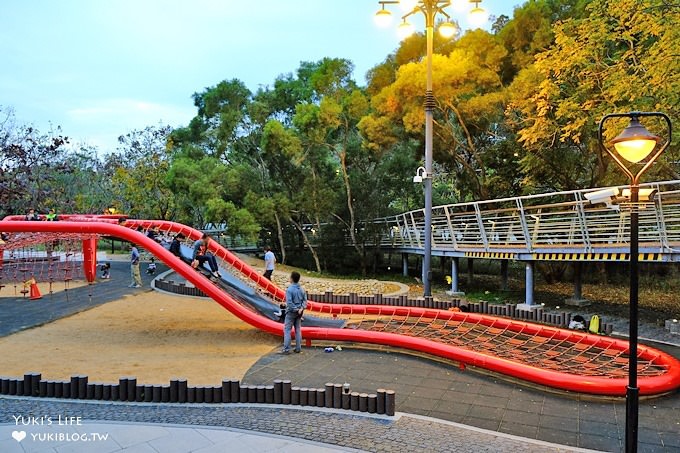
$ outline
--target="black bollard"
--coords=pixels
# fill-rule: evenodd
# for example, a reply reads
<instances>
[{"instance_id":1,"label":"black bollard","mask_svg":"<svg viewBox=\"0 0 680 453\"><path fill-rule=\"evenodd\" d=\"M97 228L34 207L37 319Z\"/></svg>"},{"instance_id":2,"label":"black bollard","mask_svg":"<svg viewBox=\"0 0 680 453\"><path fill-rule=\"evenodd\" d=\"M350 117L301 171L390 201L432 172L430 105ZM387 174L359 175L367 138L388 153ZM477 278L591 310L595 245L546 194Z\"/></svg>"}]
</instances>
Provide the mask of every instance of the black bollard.
<instances>
[{"instance_id":1,"label":"black bollard","mask_svg":"<svg viewBox=\"0 0 680 453\"><path fill-rule=\"evenodd\" d=\"M247 388L248 392L247 397L247 402L250 403L256 403L257 401L257 386L253 385L248 385Z\"/></svg>"},{"instance_id":2,"label":"black bollard","mask_svg":"<svg viewBox=\"0 0 680 453\"><path fill-rule=\"evenodd\" d=\"M338 409L342 408L342 384L334 384L333 387L333 407Z\"/></svg>"},{"instance_id":3,"label":"black bollard","mask_svg":"<svg viewBox=\"0 0 680 453\"><path fill-rule=\"evenodd\" d=\"M326 383L325 386L325 407L330 408L332 408L334 404L334 387L333 383Z\"/></svg>"},{"instance_id":4,"label":"black bollard","mask_svg":"<svg viewBox=\"0 0 680 453\"><path fill-rule=\"evenodd\" d=\"M282 383L282 404L296 404L291 402L291 390L292 389L290 380L283 380Z\"/></svg>"},{"instance_id":5,"label":"black bollard","mask_svg":"<svg viewBox=\"0 0 680 453\"><path fill-rule=\"evenodd\" d=\"M177 401L180 403L186 403L187 401L187 392L188 384L187 379L181 378L179 379L178 380L178 397Z\"/></svg>"},{"instance_id":6,"label":"black bollard","mask_svg":"<svg viewBox=\"0 0 680 453\"><path fill-rule=\"evenodd\" d=\"M135 401L136 399L137 378L135 377L128 377L127 384L128 382L128 387L127 391L128 401Z\"/></svg>"},{"instance_id":7,"label":"black bollard","mask_svg":"<svg viewBox=\"0 0 680 453\"><path fill-rule=\"evenodd\" d=\"M228 379L224 379L222 380L222 384L221 393L222 391L221 401L225 403L230 403L231 401L231 381Z\"/></svg>"},{"instance_id":8,"label":"black bollard","mask_svg":"<svg viewBox=\"0 0 680 453\"><path fill-rule=\"evenodd\" d=\"M238 403L240 400L240 384L239 380L235 379L232 379L230 384L231 388L231 403Z\"/></svg>"},{"instance_id":9,"label":"black bollard","mask_svg":"<svg viewBox=\"0 0 680 453\"><path fill-rule=\"evenodd\" d=\"M368 408L368 394L366 393L360 393L359 398L359 411L363 412L367 412Z\"/></svg>"},{"instance_id":10,"label":"black bollard","mask_svg":"<svg viewBox=\"0 0 680 453\"><path fill-rule=\"evenodd\" d=\"M162 387L159 385L155 385L153 386L152 395L152 402L159 403L162 401Z\"/></svg>"},{"instance_id":11,"label":"black bollard","mask_svg":"<svg viewBox=\"0 0 680 453\"><path fill-rule=\"evenodd\" d=\"M113 401L119 401L120 397L120 385L118 384L111 384L110 387L110 400Z\"/></svg>"},{"instance_id":12,"label":"black bollard","mask_svg":"<svg viewBox=\"0 0 680 453\"><path fill-rule=\"evenodd\" d=\"M282 380L278 379L276 379L275 381L274 379L273 402L276 404L282 404L282 399L283 387Z\"/></svg>"},{"instance_id":13,"label":"black bollard","mask_svg":"<svg viewBox=\"0 0 680 453\"><path fill-rule=\"evenodd\" d=\"M377 407L377 394L368 394L368 412L371 413L376 413Z\"/></svg>"},{"instance_id":14,"label":"black bollard","mask_svg":"<svg viewBox=\"0 0 680 453\"><path fill-rule=\"evenodd\" d=\"M122 377L120 378L119 379L119 395L120 401L127 401L128 398L127 393L128 386L127 383L127 379L126 377Z\"/></svg>"},{"instance_id":15,"label":"black bollard","mask_svg":"<svg viewBox=\"0 0 680 453\"><path fill-rule=\"evenodd\" d=\"M299 405L300 403L300 387L294 386L291 389L290 396L291 396L290 400L290 404L293 405Z\"/></svg>"},{"instance_id":16,"label":"black bollard","mask_svg":"<svg viewBox=\"0 0 680 453\"><path fill-rule=\"evenodd\" d=\"M78 393L77 395L78 399L87 399L88 379L89 381L88 376L84 375L80 375L79 377L78 375ZM75 398L75 395L72 396Z\"/></svg>"},{"instance_id":17,"label":"black bollard","mask_svg":"<svg viewBox=\"0 0 680 453\"><path fill-rule=\"evenodd\" d=\"M178 394L179 386L179 380L175 378L174 378L169 381L170 388L170 402L174 403L178 402L178 398L179 398Z\"/></svg>"},{"instance_id":18,"label":"black bollard","mask_svg":"<svg viewBox=\"0 0 680 453\"><path fill-rule=\"evenodd\" d=\"M358 411L359 409L359 392L351 392L350 395L350 410L354 411Z\"/></svg>"},{"instance_id":19,"label":"black bollard","mask_svg":"<svg viewBox=\"0 0 680 453\"><path fill-rule=\"evenodd\" d=\"M385 413L390 416L394 416L395 412L396 400L395 395L395 391L391 390L386 390L385 395Z\"/></svg>"}]
</instances>

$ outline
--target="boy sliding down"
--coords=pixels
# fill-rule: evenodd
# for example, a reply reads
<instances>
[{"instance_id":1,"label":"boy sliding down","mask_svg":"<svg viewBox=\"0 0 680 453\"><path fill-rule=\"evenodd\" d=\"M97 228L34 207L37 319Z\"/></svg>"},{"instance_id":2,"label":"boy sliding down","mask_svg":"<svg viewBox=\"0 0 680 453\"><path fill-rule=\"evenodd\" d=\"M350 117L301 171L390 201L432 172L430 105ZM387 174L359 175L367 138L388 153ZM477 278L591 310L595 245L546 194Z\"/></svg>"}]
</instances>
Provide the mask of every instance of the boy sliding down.
<instances>
[{"instance_id":1,"label":"boy sliding down","mask_svg":"<svg viewBox=\"0 0 680 453\"><path fill-rule=\"evenodd\" d=\"M208 252L208 248L210 237L208 234L203 234L202 238L196 241L194 244L193 260L191 266L195 269L207 262L210 268L212 276L217 279L221 277L218 271L218 265L215 256Z\"/></svg>"}]
</instances>

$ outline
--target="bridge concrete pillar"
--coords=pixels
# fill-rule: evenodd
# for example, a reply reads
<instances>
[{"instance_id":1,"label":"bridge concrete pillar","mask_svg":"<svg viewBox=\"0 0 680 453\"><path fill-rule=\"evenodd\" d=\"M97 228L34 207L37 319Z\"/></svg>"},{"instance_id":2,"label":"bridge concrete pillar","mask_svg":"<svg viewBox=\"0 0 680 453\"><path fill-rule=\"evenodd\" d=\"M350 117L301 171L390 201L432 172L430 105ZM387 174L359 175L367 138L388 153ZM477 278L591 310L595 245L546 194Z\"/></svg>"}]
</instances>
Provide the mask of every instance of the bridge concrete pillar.
<instances>
[{"instance_id":1,"label":"bridge concrete pillar","mask_svg":"<svg viewBox=\"0 0 680 453\"><path fill-rule=\"evenodd\" d=\"M402 253L402 275L405 277L409 276L408 275L408 254L406 253Z\"/></svg>"},{"instance_id":2,"label":"bridge concrete pillar","mask_svg":"<svg viewBox=\"0 0 680 453\"><path fill-rule=\"evenodd\" d=\"M466 293L459 291L459 258L454 256L451 260L451 289L447 293L448 295L457 296L461 296Z\"/></svg>"},{"instance_id":3,"label":"bridge concrete pillar","mask_svg":"<svg viewBox=\"0 0 680 453\"><path fill-rule=\"evenodd\" d=\"M506 291L509 289L508 280L508 271L509 261L507 260L501 260L501 290Z\"/></svg>"},{"instance_id":4,"label":"bridge concrete pillar","mask_svg":"<svg viewBox=\"0 0 680 453\"><path fill-rule=\"evenodd\" d=\"M534 261L527 261L525 265L525 305L528 309L534 305Z\"/></svg>"},{"instance_id":5,"label":"bridge concrete pillar","mask_svg":"<svg viewBox=\"0 0 680 453\"><path fill-rule=\"evenodd\" d=\"M583 267L582 262L573 262L574 280L574 294L572 298L566 299L566 305L575 306L586 306L590 305L590 301L583 298L582 293L582 273Z\"/></svg>"}]
</instances>

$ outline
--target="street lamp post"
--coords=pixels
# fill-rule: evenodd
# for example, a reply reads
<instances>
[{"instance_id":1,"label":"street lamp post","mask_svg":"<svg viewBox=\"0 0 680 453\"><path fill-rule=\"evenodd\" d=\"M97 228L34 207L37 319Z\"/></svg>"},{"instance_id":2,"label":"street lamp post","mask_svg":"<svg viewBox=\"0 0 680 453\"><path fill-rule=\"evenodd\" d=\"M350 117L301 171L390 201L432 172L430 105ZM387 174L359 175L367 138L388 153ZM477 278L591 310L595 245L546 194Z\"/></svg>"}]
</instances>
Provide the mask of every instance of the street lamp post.
<instances>
[{"instance_id":1,"label":"street lamp post","mask_svg":"<svg viewBox=\"0 0 680 453\"><path fill-rule=\"evenodd\" d=\"M450 20L450 16L444 9L452 4L452 0L378 0L381 8L375 15L376 22L382 26L388 25L392 15L384 6L389 5L399 5L406 12L402 17L402 24L398 27L403 38L412 33L413 27L408 21L409 17L420 12L425 16L426 38L426 88L424 105L425 115L425 163L424 170L421 180L424 184L425 203L424 210L425 217L424 234L424 255L422 267L422 279L424 287L424 297L432 296L431 288L432 278L431 266L432 246L432 186L433 164L433 114L435 103L432 86L432 65L434 30L436 17L440 14L447 19L439 26L440 33L445 37L453 37L457 30L455 26ZM469 21L476 25L482 25L487 19L486 13L479 5L480 1L470 1L476 5L470 12Z\"/></svg>"},{"instance_id":2,"label":"street lamp post","mask_svg":"<svg viewBox=\"0 0 680 453\"><path fill-rule=\"evenodd\" d=\"M668 116L658 112L632 112L619 114L610 114L603 117L599 124L598 135L600 147L609 154L630 180L630 242L629 335L629 380L626 393L626 439L625 448L627 453L637 453L639 398L639 389L637 385L638 304L638 293L639 215L638 210L640 177L654 162L670 144L672 132L672 125ZM603 132L605 123L612 118L630 118L630 123L623 132L611 141L617 153L610 150L604 143ZM640 122L641 117L655 117L663 119L667 126L667 140L659 147L660 138L650 133ZM623 161L642 165L638 172L634 174Z\"/></svg>"}]
</instances>

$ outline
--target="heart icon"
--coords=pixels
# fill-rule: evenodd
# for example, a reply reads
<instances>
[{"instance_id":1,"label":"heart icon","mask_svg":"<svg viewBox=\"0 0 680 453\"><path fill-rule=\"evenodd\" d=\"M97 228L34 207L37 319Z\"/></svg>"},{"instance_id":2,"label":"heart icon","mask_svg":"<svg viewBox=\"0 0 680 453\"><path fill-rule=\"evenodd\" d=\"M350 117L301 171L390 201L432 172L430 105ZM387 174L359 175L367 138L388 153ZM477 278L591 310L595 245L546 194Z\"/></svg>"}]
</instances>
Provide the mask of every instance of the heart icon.
<instances>
[{"instance_id":1,"label":"heart icon","mask_svg":"<svg viewBox=\"0 0 680 453\"><path fill-rule=\"evenodd\" d=\"M12 436L17 442L21 442L26 436L27 435L25 431L14 431L12 432Z\"/></svg>"}]
</instances>

